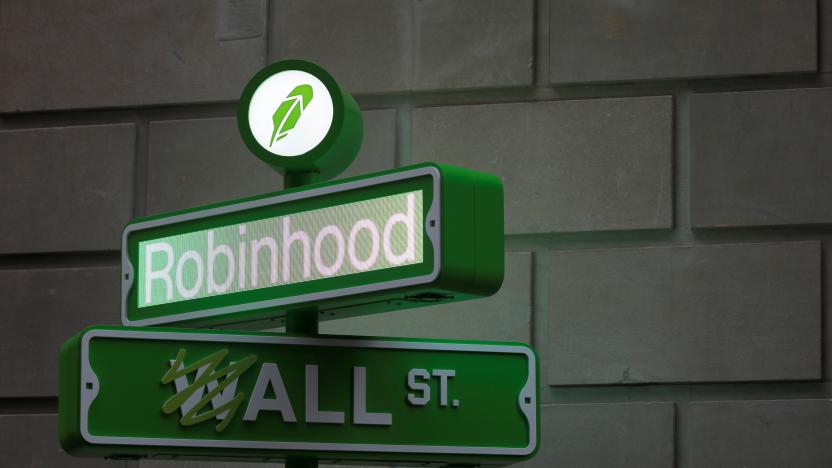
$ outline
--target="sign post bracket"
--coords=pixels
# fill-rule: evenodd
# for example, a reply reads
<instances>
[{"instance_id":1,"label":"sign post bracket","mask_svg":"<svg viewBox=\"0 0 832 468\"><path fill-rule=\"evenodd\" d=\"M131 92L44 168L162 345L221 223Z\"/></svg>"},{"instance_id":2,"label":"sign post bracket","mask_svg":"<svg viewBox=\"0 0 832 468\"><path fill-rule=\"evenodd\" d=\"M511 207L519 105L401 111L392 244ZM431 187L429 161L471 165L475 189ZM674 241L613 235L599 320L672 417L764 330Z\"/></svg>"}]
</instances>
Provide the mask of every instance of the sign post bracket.
<instances>
[{"instance_id":1,"label":"sign post bracket","mask_svg":"<svg viewBox=\"0 0 832 468\"><path fill-rule=\"evenodd\" d=\"M319 172L309 171L286 171L284 175L284 189L297 188L318 182L321 180Z\"/></svg>"}]
</instances>

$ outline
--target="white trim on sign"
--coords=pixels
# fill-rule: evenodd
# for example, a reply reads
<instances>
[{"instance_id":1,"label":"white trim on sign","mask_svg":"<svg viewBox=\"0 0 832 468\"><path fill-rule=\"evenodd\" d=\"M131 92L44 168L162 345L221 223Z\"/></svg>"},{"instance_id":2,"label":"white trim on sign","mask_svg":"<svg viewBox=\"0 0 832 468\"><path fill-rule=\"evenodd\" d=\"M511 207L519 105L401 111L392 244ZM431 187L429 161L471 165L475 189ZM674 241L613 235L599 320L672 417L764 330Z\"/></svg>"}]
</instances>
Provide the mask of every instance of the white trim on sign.
<instances>
[{"instance_id":1,"label":"white trim on sign","mask_svg":"<svg viewBox=\"0 0 832 468\"><path fill-rule=\"evenodd\" d=\"M122 295L121 312L122 324L126 326L149 326L174 323L241 312L279 307L299 303L316 301L431 283L440 275L441 253L440 173L435 167L423 167L397 173L299 192L281 195L225 206L132 224L125 228L122 238ZM129 235L134 232L166 225L252 209L287 202L425 176L431 176L433 180L433 199L430 207L427 211L427 218L436 222L433 226L428 222L423 225L433 246L433 271L429 274L415 277L300 295L224 307L220 307L167 316L135 320L130 320L127 315L129 293L132 288L136 275L128 254L127 245Z\"/></svg>"},{"instance_id":2,"label":"white trim on sign","mask_svg":"<svg viewBox=\"0 0 832 468\"><path fill-rule=\"evenodd\" d=\"M537 441L536 360L533 351L525 346L405 341L377 339L354 339L282 336L248 335L175 332L153 332L134 330L117 330L95 329L83 334L81 349L81 372L80 389L81 401L80 428L83 439L91 444L104 444L141 446L194 447L356 452L455 454L508 456L523 456L531 454L535 450ZM88 412L100 389L100 382L89 361L89 347L91 339L98 338L131 338L147 340L174 340L179 341L251 343L335 347L451 351L506 354L520 354L526 357L528 365L528 378L518 397L518 405L527 422L529 444L525 447L477 447L426 445L332 443L308 442L273 442L238 440L213 440L102 436L93 435L89 430Z\"/></svg>"}]
</instances>

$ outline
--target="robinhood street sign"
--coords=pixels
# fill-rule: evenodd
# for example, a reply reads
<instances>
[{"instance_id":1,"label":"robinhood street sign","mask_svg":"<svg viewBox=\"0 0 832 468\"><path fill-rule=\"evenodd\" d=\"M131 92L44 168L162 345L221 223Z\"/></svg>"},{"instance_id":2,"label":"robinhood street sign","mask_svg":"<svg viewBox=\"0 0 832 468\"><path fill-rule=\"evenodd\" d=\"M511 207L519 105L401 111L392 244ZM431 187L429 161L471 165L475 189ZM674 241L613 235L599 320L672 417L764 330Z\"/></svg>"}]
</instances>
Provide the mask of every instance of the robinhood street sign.
<instances>
[{"instance_id":1,"label":"robinhood street sign","mask_svg":"<svg viewBox=\"0 0 832 468\"><path fill-rule=\"evenodd\" d=\"M300 453L324 461L473 463L499 466L530 457L538 445L537 360L531 348L523 344L325 336L317 337L288 336L270 333L111 327L92 327L67 342L61 350L60 438L64 448L75 455L118 457L186 458L195 455L274 462Z\"/></svg>"},{"instance_id":2,"label":"robinhood street sign","mask_svg":"<svg viewBox=\"0 0 832 468\"><path fill-rule=\"evenodd\" d=\"M284 191L133 220L122 232L121 327L98 326L87 329L65 343L60 352L59 436L62 447L72 455L117 458L205 458L270 462L285 461L287 468L308 468L320 461L371 464L504 465L527 459L537 450L539 437L538 364L533 350L526 344L317 335L318 321L483 297L498 291L504 275L503 188L497 176L452 166L427 163L336 181L328 181L348 167L360 148L363 135L361 114L354 99L319 66L295 59L266 66L244 87L236 118L243 141L253 153L284 175ZM287 334L144 327L158 325L245 329L272 328L285 324Z\"/></svg>"},{"instance_id":3,"label":"robinhood street sign","mask_svg":"<svg viewBox=\"0 0 832 468\"><path fill-rule=\"evenodd\" d=\"M499 289L503 276L503 205L501 181L493 175L439 164L423 164L373 175L314 185L309 189L282 192L135 220L124 229L122 244L122 322L126 325L144 326L170 323L218 326L248 322L247 328L278 326L291 308L314 306L327 319L468 299L492 294Z\"/></svg>"}]
</instances>

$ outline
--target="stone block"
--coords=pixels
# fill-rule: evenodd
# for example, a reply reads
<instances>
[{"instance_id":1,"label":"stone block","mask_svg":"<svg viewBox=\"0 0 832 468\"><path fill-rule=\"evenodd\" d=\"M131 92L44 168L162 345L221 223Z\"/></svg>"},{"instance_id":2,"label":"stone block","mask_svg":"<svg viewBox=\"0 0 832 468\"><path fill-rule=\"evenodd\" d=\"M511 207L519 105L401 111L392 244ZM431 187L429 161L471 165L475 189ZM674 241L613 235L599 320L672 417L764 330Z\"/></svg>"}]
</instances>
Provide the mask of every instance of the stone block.
<instances>
[{"instance_id":1,"label":"stone block","mask_svg":"<svg viewBox=\"0 0 832 468\"><path fill-rule=\"evenodd\" d=\"M129 468L129 463L124 461L74 457L69 455L61 449L58 439L58 416L53 414L15 414L13 415L0 415L0 464L5 467L24 468L39 468L50 467L73 468Z\"/></svg>"},{"instance_id":2,"label":"stone block","mask_svg":"<svg viewBox=\"0 0 832 468\"><path fill-rule=\"evenodd\" d=\"M794 242L597 250L553 251L547 259L551 274L549 282L547 381L550 385L577 385L676 382L723 382L821 379L821 304L820 245L816 242Z\"/></svg>"},{"instance_id":3,"label":"stone block","mask_svg":"<svg viewBox=\"0 0 832 468\"><path fill-rule=\"evenodd\" d=\"M821 224L832 224L832 164L829 159L832 141L832 88L697 94L691 96L691 220L694 227L703 228Z\"/></svg>"},{"instance_id":4,"label":"stone block","mask_svg":"<svg viewBox=\"0 0 832 468\"><path fill-rule=\"evenodd\" d=\"M343 86L353 94L367 94L422 90L522 86L532 84L533 33L534 27L532 0L442 1L373 0L331 2L303 0L282 0L271 5L270 60L301 58L318 63L330 71Z\"/></svg>"},{"instance_id":5,"label":"stone block","mask_svg":"<svg viewBox=\"0 0 832 468\"><path fill-rule=\"evenodd\" d=\"M133 210L133 175L135 155L136 131L133 124L120 124L0 131L0 201L0 218L8 222L0 232L0 254L109 250L119 250L121 243L121 232L125 224L131 219Z\"/></svg>"},{"instance_id":6,"label":"stone block","mask_svg":"<svg viewBox=\"0 0 832 468\"><path fill-rule=\"evenodd\" d=\"M51 110L78 108L149 105L175 103L237 100L244 85L265 62L265 0L253 0L208 2L201 0L170 2L163 0L135 2L119 0L85 0L73 2L52 2L48 0L33 0L20 2L4 2L0 23L3 45L0 50L0 112Z\"/></svg>"},{"instance_id":7,"label":"stone block","mask_svg":"<svg viewBox=\"0 0 832 468\"><path fill-rule=\"evenodd\" d=\"M541 408L542 419L540 449L534 458L518 465L524 468L548 467L569 468L672 468L674 464L674 403L625 403L621 404L564 404L546 405Z\"/></svg>"},{"instance_id":8,"label":"stone block","mask_svg":"<svg viewBox=\"0 0 832 468\"><path fill-rule=\"evenodd\" d=\"M58 395L58 358L60 348L66 340L91 325L120 324L120 270L116 267L91 267L86 268L37 269L21 270L0 270L0 295L3 299L3 325L0 329L0 355L12 358L0 360L0 398L54 397Z\"/></svg>"},{"instance_id":9,"label":"stone block","mask_svg":"<svg viewBox=\"0 0 832 468\"><path fill-rule=\"evenodd\" d=\"M668 96L420 108L414 111L412 126L413 158L417 161L436 161L494 173L502 178L505 188L506 234L515 234L643 229L663 229L672 227L672 98Z\"/></svg>"},{"instance_id":10,"label":"stone block","mask_svg":"<svg viewBox=\"0 0 832 468\"><path fill-rule=\"evenodd\" d=\"M551 82L555 84L618 81L652 80L750 75L764 75L795 72L814 72L817 68L817 21L815 0L780 2L757 0L739 2L725 2L718 0L645 2L550 0L549 66Z\"/></svg>"},{"instance_id":11,"label":"stone block","mask_svg":"<svg viewBox=\"0 0 832 468\"><path fill-rule=\"evenodd\" d=\"M249 196L278 191L283 188L283 177L248 150L240 137L235 118L184 120L150 122L147 201L148 214L184 209Z\"/></svg>"},{"instance_id":12,"label":"stone block","mask_svg":"<svg viewBox=\"0 0 832 468\"><path fill-rule=\"evenodd\" d=\"M364 129L364 135L361 149L352 164L337 178L344 178L392 169L396 166L396 110L392 109L363 111Z\"/></svg>"},{"instance_id":13,"label":"stone block","mask_svg":"<svg viewBox=\"0 0 832 468\"><path fill-rule=\"evenodd\" d=\"M688 458L683 465L693 468L708 468L718 466L729 466L811 468L832 466L832 447L828 442L832 436L832 403L828 400L786 400L758 401L731 401L693 402L687 415L689 427Z\"/></svg>"},{"instance_id":14,"label":"stone block","mask_svg":"<svg viewBox=\"0 0 832 468\"><path fill-rule=\"evenodd\" d=\"M405 90L411 88L411 3L407 0L350 0L334 2L323 0L281 0L270 3L270 61L297 58L312 61L327 69L341 85L352 94L377 93Z\"/></svg>"},{"instance_id":15,"label":"stone block","mask_svg":"<svg viewBox=\"0 0 832 468\"><path fill-rule=\"evenodd\" d=\"M423 0L414 2L415 27L417 36L414 61L414 88L418 90L494 87L530 86L532 82L534 13L534 6L531 0Z\"/></svg>"}]
</instances>

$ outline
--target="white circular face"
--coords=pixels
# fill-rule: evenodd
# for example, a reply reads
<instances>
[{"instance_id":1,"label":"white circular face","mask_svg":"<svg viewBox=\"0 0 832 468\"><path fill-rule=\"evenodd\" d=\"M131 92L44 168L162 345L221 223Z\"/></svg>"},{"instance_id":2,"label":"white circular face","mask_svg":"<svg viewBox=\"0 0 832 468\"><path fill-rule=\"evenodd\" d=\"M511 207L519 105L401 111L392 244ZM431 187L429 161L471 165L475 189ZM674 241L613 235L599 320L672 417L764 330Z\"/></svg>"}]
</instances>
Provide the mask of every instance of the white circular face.
<instances>
[{"instance_id":1,"label":"white circular face","mask_svg":"<svg viewBox=\"0 0 832 468\"><path fill-rule=\"evenodd\" d=\"M287 70L275 74L261 83L252 95L248 111L249 126L254 137L259 144L273 154L280 156L297 156L305 154L320 144L330 129L333 119L333 104L332 99L325 85L315 76L306 72L297 70Z\"/></svg>"}]
</instances>

